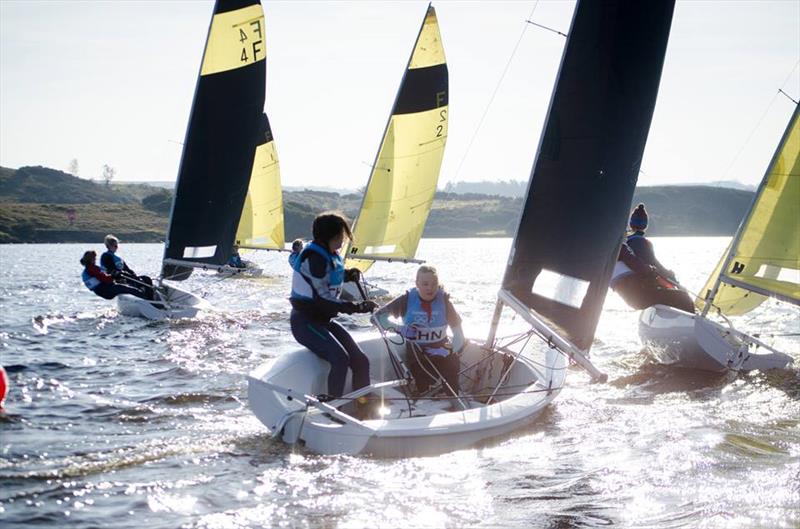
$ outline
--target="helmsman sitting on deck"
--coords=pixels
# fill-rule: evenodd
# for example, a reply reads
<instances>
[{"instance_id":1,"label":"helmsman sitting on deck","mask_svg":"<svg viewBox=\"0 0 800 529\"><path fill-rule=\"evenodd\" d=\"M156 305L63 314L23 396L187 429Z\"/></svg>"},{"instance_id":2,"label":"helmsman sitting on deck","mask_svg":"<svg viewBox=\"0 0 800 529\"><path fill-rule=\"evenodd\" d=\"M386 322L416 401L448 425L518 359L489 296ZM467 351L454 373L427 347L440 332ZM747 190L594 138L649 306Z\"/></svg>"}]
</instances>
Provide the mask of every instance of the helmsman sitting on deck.
<instances>
[{"instance_id":1,"label":"helmsman sitting on deck","mask_svg":"<svg viewBox=\"0 0 800 529\"><path fill-rule=\"evenodd\" d=\"M388 330L393 330L405 336L408 344L409 368L415 381L417 394L425 393L436 380L438 371L444 379L457 396L459 389L460 360L458 355L467 343L461 325L461 318L450 301L448 293L440 286L437 271L433 266L421 265L417 271L416 286L379 309L375 314L380 326ZM403 319L403 325L400 329L389 320L390 316ZM454 334L452 342L448 341L447 330L448 325Z\"/></svg>"},{"instance_id":2,"label":"helmsman sitting on deck","mask_svg":"<svg viewBox=\"0 0 800 529\"><path fill-rule=\"evenodd\" d=\"M671 306L690 313L694 313L694 305L688 294L679 287L673 271L667 269L656 259L652 244L644 235L648 224L648 218L643 204L639 204L631 215L630 226L633 232L621 246L610 284L611 288L621 296L630 307L640 310L658 304Z\"/></svg>"},{"instance_id":3,"label":"helmsman sitting on deck","mask_svg":"<svg viewBox=\"0 0 800 529\"><path fill-rule=\"evenodd\" d=\"M152 279L148 276L140 276L135 273L120 256L116 253L119 247L119 239L110 233L104 239L104 243L107 249L102 255L100 259L100 269L111 276L115 281L121 284L128 284L144 290L151 300L154 296Z\"/></svg>"},{"instance_id":4,"label":"helmsman sitting on deck","mask_svg":"<svg viewBox=\"0 0 800 529\"><path fill-rule=\"evenodd\" d=\"M112 276L102 271L96 264L96 252L92 251L86 251L80 261L84 268L82 275L83 282L87 288L97 295L105 299L110 300L121 294L130 294L143 299L149 300L153 299L151 294L152 290L115 282Z\"/></svg>"}]
</instances>

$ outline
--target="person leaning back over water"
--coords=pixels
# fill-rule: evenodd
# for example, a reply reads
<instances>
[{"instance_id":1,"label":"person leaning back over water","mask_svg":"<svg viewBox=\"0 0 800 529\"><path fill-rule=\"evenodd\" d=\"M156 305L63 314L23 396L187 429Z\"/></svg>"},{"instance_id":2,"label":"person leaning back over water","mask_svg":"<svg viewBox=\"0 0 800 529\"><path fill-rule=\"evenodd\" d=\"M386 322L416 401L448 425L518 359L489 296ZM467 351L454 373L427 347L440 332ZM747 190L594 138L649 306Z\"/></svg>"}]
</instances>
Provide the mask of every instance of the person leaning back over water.
<instances>
[{"instance_id":1,"label":"person leaning back over water","mask_svg":"<svg viewBox=\"0 0 800 529\"><path fill-rule=\"evenodd\" d=\"M418 394L425 393L436 380L430 375L440 374L457 396L459 389L460 353L466 343L461 324L461 318L452 304L449 295L440 284L437 271L433 266L421 265L416 273L416 286L379 309L376 313L376 317L382 328L396 330L405 336L409 346L408 351L409 364ZM402 318L403 328L398 330L389 319L390 316ZM448 342L447 329L448 325L452 329L453 335L452 343Z\"/></svg>"},{"instance_id":2,"label":"person leaning back over water","mask_svg":"<svg viewBox=\"0 0 800 529\"><path fill-rule=\"evenodd\" d=\"M317 216L312 224L313 241L305 246L293 264L292 289L290 299L292 307L290 322L293 335L299 343L330 364L327 393L329 397L341 397L344 393L344 386L348 368L352 369L352 389L356 390L369 385L369 360L347 331L339 324L332 320L337 314L371 313L377 306L372 300L355 303L339 300L343 282L358 279L358 270L345 270L339 251L346 237L352 240L352 234L346 218L339 213L327 212ZM358 404L366 408L365 400Z\"/></svg>"},{"instance_id":3,"label":"person leaning back over water","mask_svg":"<svg viewBox=\"0 0 800 529\"><path fill-rule=\"evenodd\" d=\"M115 281L122 284L129 284L145 290L152 299L153 295L153 283L150 277L137 275L117 253L119 246L119 242L118 238L111 234L105 236L104 241L107 251L102 254L100 260L100 267L102 271L112 276Z\"/></svg>"},{"instance_id":4,"label":"person leaning back over water","mask_svg":"<svg viewBox=\"0 0 800 529\"><path fill-rule=\"evenodd\" d=\"M639 204L633 212L630 219L630 226L633 232L622 245L612 277L610 286L616 292L633 308L640 310L658 304L668 305L690 313L694 313L694 305L688 294L678 287L674 272L667 269L656 259L652 243L646 238L645 233L648 223L648 216L643 204Z\"/></svg>"},{"instance_id":5,"label":"person leaning back over water","mask_svg":"<svg viewBox=\"0 0 800 529\"><path fill-rule=\"evenodd\" d=\"M85 267L82 273L82 279L85 286L97 295L105 299L110 300L121 294L130 294L143 299L151 300L152 298L145 288L139 288L135 286L115 282L112 276L102 271L96 264L96 252L92 251L86 251L79 262Z\"/></svg>"}]
</instances>

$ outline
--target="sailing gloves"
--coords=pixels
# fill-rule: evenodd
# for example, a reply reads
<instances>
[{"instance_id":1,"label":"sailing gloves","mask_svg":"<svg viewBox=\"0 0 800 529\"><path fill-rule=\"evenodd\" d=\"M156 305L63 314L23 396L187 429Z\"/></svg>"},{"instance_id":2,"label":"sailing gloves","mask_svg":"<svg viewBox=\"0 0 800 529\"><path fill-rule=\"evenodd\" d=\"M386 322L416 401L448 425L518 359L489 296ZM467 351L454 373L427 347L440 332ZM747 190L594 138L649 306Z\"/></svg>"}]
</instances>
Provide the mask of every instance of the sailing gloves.
<instances>
[{"instance_id":1,"label":"sailing gloves","mask_svg":"<svg viewBox=\"0 0 800 529\"><path fill-rule=\"evenodd\" d=\"M348 314L357 313L371 313L376 309L378 305L374 301L368 300L355 303L349 302L343 303L343 307L340 311Z\"/></svg>"},{"instance_id":2,"label":"sailing gloves","mask_svg":"<svg viewBox=\"0 0 800 529\"><path fill-rule=\"evenodd\" d=\"M361 278L361 271L356 268L346 269L344 275L344 282L359 282Z\"/></svg>"},{"instance_id":3,"label":"sailing gloves","mask_svg":"<svg viewBox=\"0 0 800 529\"><path fill-rule=\"evenodd\" d=\"M362 301L356 304L356 312L361 313L371 313L378 307L377 303L371 300Z\"/></svg>"}]
</instances>

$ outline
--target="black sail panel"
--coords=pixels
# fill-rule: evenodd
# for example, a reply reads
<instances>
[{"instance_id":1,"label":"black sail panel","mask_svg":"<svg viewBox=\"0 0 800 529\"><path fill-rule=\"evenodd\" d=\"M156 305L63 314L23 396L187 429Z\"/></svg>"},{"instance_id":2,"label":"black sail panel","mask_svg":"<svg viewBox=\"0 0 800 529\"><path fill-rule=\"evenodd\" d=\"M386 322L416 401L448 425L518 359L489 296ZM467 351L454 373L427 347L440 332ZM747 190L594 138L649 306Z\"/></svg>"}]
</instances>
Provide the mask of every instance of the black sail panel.
<instances>
[{"instance_id":1,"label":"black sail panel","mask_svg":"<svg viewBox=\"0 0 800 529\"><path fill-rule=\"evenodd\" d=\"M258 0L218 0L215 7L189 121L177 183L165 249L165 258L217 265L225 264L229 260L252 171L255 147L264 139L262 120L265 97L266 71L263 11ZM173 266L165 263L161 274L166 278L184 280L191 272L191 268Z\"/></svg>"},{"instance_id":2,"label":"black sail panel","mask_svg":"<svg viewBox=\"0 0 800 529\"><path fill-rule=\"evenodd\" d=\"M502 287L546 320L581 350L588 350L593 338L625 227L656 100L674 7L674 0L607 0L599 1L579 0L567 42L514 243Z\"/></svg>"}]
</instances>

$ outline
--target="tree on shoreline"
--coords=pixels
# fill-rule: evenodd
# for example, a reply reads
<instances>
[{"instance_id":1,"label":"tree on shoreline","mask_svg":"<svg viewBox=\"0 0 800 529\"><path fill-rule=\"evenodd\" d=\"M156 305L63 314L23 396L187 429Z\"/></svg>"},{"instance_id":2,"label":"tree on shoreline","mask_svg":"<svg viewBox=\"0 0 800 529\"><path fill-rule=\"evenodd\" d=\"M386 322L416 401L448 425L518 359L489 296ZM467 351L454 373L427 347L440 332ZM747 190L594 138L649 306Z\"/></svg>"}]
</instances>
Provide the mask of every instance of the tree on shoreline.
<instances>
[{"instance_id":1,"label":"tree on shoreline","mask_svg":"<svg viewBox=\"0 0 800 529\"><path fill-rule=\"evenodd\" d=\"M103 173L102 177L105 182L106 186L109 186L112 181L116 175L116 169L112 167L107 164L103 164Z\"/></svg>"}]
</instances>

